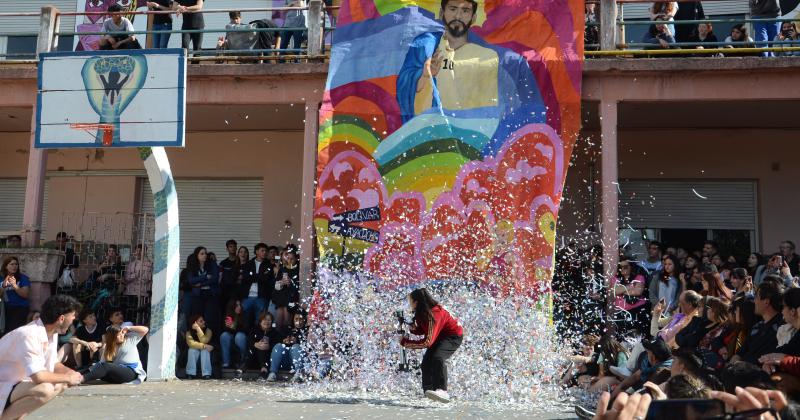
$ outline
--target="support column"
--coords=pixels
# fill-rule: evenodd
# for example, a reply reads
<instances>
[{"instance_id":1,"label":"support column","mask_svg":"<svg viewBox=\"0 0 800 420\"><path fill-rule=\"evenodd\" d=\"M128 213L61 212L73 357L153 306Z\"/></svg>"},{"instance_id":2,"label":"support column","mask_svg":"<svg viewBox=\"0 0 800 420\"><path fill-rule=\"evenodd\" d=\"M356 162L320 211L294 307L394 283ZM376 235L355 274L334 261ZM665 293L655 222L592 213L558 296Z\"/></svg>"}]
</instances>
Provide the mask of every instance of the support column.
<instances>
[{"instance_id":1,"label":"support column","mask_svg":"<svg viewBox=\"0 0 800 420\"><path fill-rule=\"evenodd\" d=\"M601 50L615 50L617 42L616 43L617 30L616 26L617 16L617 7L616 0L600 0L600 44Z\"/></svg>"},{"instance_id":2,"label":"support column","mask_svg":"<svg viewBox=\"0 0 800 420\"><path fill-rule=\"evenodd\" d=\"M180 263L180 239L178 205L178 199L166 151L163 147L139 148L140 156L144 163L154 200L155 233L150 327L147 371L148 381L173 379L175 375L179 283Z\"/></svg>"},{"instance_id":3,"label":"support column","mask_svg":"<svg viewBox=\"0 0 800 420\"><path fill-rule=\"evenodd\" d=\"M322 0L310 0L308 4L308 20L307 24L308 30L308 44L307 42L308 54L311 57L316 57L322 54L322 40L324 21L322 7Z\"/></svg>"},{"instance_id":4,"label":"support column","mask_svg":"<svg viewBox=\"0 0 800 420\"><path fill-rule=\"evenodd\" d=\"M617 136L618 114L618 102L614 100L602 100L599 109L601 132L601 173L602 195L601 203L602 209L601 229L602 235L604 274L606 279L610 279L615 276L618 262L618 201L619 197L618 190L618 143Z\"/></svg>"},{"instance_id":5,"label":"support column","mask_svg":"<svg viewBox=\"0 0 800 420\"><path fill-rule=\"evenodd\" d=\"M36 112L32 112L29 153L26 184L26 190L22 231L22 247L34 247L39 245L42 228L42 221L44 198L45 176L47 165L47 149L35 149L36 119ZM55 34L58 30L58 9L52 6L46 6L41 9L40 25L37 43L37 53L50 52L56 41Z\"/></svg>"},{"instance_id":6,"label":"support column","mask_svg":"<svg viewBox=\"0 0 800 420\"><path fill-rule=\"evenodd\" d=\"M319 115L320 103L315 101L306 101L303 155L303 166L301 208L300 243L301 296L306 297L310 296L312 281L315 271L314 251L315 247L315 230L313 217L316 186L316 168Z\"/></svg>"}]
</instances>

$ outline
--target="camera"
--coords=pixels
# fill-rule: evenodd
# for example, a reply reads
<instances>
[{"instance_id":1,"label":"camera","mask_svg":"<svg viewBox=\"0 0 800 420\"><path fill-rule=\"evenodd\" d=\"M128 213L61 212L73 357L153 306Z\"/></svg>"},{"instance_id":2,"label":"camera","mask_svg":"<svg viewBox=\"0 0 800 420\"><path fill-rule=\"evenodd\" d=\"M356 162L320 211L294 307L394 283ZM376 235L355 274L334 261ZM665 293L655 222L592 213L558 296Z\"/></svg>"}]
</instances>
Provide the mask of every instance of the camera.
<instances>
[{"instance_id":1,"label":"camera","mask_svg":"<svg viewBox=\"0 0 800 420\"><path fill-rule=\"evenodd\" d=\"M411 366L409 363L405 347L401 347L400 359L397 370L400 372L407 372L411 371ZM405 334L405 327L406 323L404 313L402 309L395 311L395 317L398 323L398 326L396 332L398 334Z\"/></svg>"}]
</instances>

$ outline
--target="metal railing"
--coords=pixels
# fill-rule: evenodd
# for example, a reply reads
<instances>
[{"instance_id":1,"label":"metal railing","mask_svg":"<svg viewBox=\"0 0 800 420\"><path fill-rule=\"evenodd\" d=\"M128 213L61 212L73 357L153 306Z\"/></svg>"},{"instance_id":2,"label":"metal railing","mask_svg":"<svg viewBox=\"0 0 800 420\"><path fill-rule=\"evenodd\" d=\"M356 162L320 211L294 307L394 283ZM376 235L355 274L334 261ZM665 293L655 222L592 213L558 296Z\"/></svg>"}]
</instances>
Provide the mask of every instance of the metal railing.
<instances>
[{"instance_id":1,"label":"metal railing","mask_svg":"<svg viewBox=\"0 0 800 420\"><path fill-rule=\"evenodd\" d=\"M13 36L36 37L51 41L48 50L54 49L61 39L68 39L72 43L74 37L89 37L132 35L154 35L215 34L224 40L231 34L250 33L255 40L250 48L241 49L219 48L203 48L189 52L191 62L236 62L323 61L329 57L329 47L325 42L336 28L332 13L339 7L325 7L321 0L310 0L307 7L253 8L236 9L243 13L263 12L282 13L301 11L307 15L305 27L254 27L153 30L126 32L82 31L71 29L59 29L59 20L64 17L73 16L112 15L107 12L59 12L53 8L43 8L55 10L56 16L55 22L46 32L43 12L0 13L0 17L41 17L40 32L0 32L0 36ZM671 21L632 20L623 18L623 9L626 4L653 4L652 0L587 0L587 4L599 5L599 20L585 22L585 58L604 57L732 56L755 55L800 55L800 39L780 40L747 40L727 42L719 40L712 42L688 42L674 39L666 43L637 41L625 42L625 28L662 24L673 26L708 24L742 24L747 25L765 23L800 22L796 19L779 17L770 19L745 18L737 19L725 18ZM22 53L0 53L0 63L36 63L34 51ZM117 13L126 16L176 14L176 11L125 11ZM199 13L208 14L228 13L232 9L205 9ZM279 42L287 36L294 34L294 46ZM729 0L703 0L704 2L733 1ZM269 43L260 42L264 33ZM675 0L682 3L695 0Z\"/></svg>"},{"instance_id":2,"label":"metal railing","mask_svg":"<svg viewBox=\"0 0 800 420\"><path fill-rule=\"evenodd\" d=\"M272 22L263 27L258 27L253 24L259 20L232 28L174 29L166 30L154 30L149 25L147 30L138 30L130 32L108 32L96 29L90 30L59 29L59 21L66 16L100 16L120 15L129 17L135 15L153 16L151 15L177 14L177 11L125 11L114 13L100 11L74 12L60 12L52 7L44 7L42 12L14 13L0 13L0 17L40 17L42 22L38 32L0 32L0 36L18 36L37 37L38 51L46 51L55 50L60 40L67 39L72 42L75 37L94 37L97 43L102 36L148 35L155 35L214 34L221 40L226 41L229 35L243 33L251 35L249 42L242 43L247 48L231 49L216 43L218 48L201 48L189 51L191 62L213 61L234 62L311 61L321 61L328 58L326 40L336 28L332 14L338 7L325 7L321 0L310 0L307 7L274 7L231 9L202 9L201 14L228 13L235 10L244 13L262 12L266 14L275 13L303 12L306 17L306 25L302 27L274 27ZM35 63L36 51L20 53L0 53L0 63L9 64L26 64ZM52 13L56 14L54 22L46 22L46 16ZM289 35L294 45L290 46L285 40ZM46 46L41 45L43 38ZM144 43L138 45L145 47Z\"/></svg>"}]
</instances>

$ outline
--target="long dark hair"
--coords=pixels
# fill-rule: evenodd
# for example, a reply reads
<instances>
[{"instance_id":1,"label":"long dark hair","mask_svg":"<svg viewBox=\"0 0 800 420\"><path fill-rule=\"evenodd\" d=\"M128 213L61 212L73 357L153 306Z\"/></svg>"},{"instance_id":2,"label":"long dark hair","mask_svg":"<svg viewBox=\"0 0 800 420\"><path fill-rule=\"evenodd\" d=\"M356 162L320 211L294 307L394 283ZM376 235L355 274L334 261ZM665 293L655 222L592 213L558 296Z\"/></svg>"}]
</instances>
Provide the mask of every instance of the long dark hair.
<instances>
[{"instance_id":1,"label":"long dark hair","mask_svg":"<svg viewBox=\"0 0 800 420\"><path fill-rule=\"evenodd\" d=\"M628 354L624 347L619 342L619 341L609 334L605 334L600 340L598 345L600 352L603 356L606 364L609 366L617 366L619 355L621 353Z\"/></svg>"},{"instance_id":2,"label":"long dark hair","mask_svg":"<svg viewBox=\"0 0 800 420\"><path fill-rule=\"evenodd\" d=\"M122 329L118 326L110 325L106 330L106 331L103 335L104 353L103 351L104 358L106 362L112 362L116 356L121 345L117 340L117 336Z\"/></svg>"},{"instance_id":3,"label":"long dark hair","mask_svg":"<svg viewBox=\"0 0 800 420\"><path fill-rule=\"evenodd\" d=\"M660 277L660 281L665 284L669 284L669 278L672 277L679 281L680 275L680 265L679 261L677 257L673 255L667 255L663 258L666 260L667 259L671 261L673 265L673 270L672 274L667 273L665 268L662 269L662 272Z\"/></svg>"},{"instance_id":4,"label":"long dark hair","mask_svg":"<svg viewBox=\"0 0 800 420\"><path fill-rule=\"evenodd\" d=\"M724 298L730 300L732 297L731 291L725 285L723 280L720 274L716 272L703 272L702 275L702 279L708 283L708 287L707 296L710 296L720 298Z\"/></svg>"},{"instance_id":5,"label":"long dark hair","mask_svg":"<svg viewBox=\"0 0 800 420\"><path fill-rule=\"evenodd\" d=\"M191 327L201 318L205 318L200 314L196 314L191 316L188 320L188 325L191 335L195 341L199 341L196 330L195 329ZM204 334L206 334L208 330L208 327L206 323L206 326L202 328Z\"/></svg>"},{"instance_id":6,"label":"long dark hair","mask_svg":"<svg viewBox=\"0 0 800 420\"><path fill-rule=\"evenodd\" d=\"M765 264L765 259L763 255L757 252L750 253L756 257L756 264L754 267L750 267L747 263L745 268L746 268L748 275L753 276L755 276L757 269L761 266ZM748 259L749 261L749 257L748 255Z\"/></svg>"},{"instance_id":7,"label":"long dark hair","mask_svg":"<svg viewBox=\"0 0 800 420\"><path fill-rule=\"evenodd\" d=\"M424 324L434 319L433 318L432 309L439 304L425 288L419 288L411 292L409 296L416 302L416 306L414 319L418 325Z\"/></svg>"},{"instance_id":8,"label":"long dark hair","mask_svg":"<svg viewBox=\"0 0 800 420\"><path fill-rule=\"evenodd\" d=\"M199 260L198 255L201 250L205 250L208 254L206 247L198 246L193 252L187 259L187 265L186 267L190 274L191 275L196 275L201 269ZM211 260L207 257L203 267L202 268L206 271L210 271Z\"/></svg>"},{"instance_id":9,"label":"long dark hair","mask_svg":"<svg viewBox=\"0 0 800 420\"><path fill-rule=\"evenodd\" d=\"M4 278L0 279L1 280L3 280L9 274L7 268L10 263L15 261L18 265L17 273L16 273L18 277L21 271L19 265L20 265L19 260L17 257L13 256L9 256L4 259L0 268L0 274Z\"/></svg>"},{"instance_id":10,"label":"long dark hair","mask_svg":"<svg viewBox=\"0 0 800 420\"><path fill-rule=\"evenodd\" d=\"M241 267L243 265L241 261L240 262L239 252L243 249L244 249L247 255L246 259L244 264L245 264L249 261L250 257L249 249L245 246L240 246L237 250L236 258L235 261L234 265L234 269L238 271Z\"/></svg>"}]
</instances>

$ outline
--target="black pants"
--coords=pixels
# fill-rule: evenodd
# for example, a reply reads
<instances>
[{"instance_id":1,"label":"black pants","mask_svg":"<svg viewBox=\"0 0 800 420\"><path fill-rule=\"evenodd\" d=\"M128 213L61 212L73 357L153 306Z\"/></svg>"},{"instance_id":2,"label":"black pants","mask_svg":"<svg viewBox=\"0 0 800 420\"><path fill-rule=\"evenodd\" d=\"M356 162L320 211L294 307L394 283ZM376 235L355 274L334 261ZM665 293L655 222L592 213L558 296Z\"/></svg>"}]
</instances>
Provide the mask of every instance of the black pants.
<instances>
[{"instance_id":1,"label":"black pants","mask_svg":"<svg viewBox=\"0 0 800 420\"><path fill-rule=\"evenodd\" d=\"M27 324L27 320L29 313L29 306L14 306L7 304L5 305L6 319L5 332L6 334L17 328L18 328Z\"/></svg>"},{"instance_id":2,"label":"black pants","mask_svg":"<svg viewBox=\"0 0 800 420\"><path fill-rule=\"evenodd\" d=\"M87 382L99 379L106 382L114 384L121 384L130 382L135 380L138 376L132 368L124 365L113 363L97 363L92 366L88 372L83 375L84 382Z\"/></svg>"},{"instance_id":3,"label":"black pants","mask_svg":"<svg viewBox=\"0 0 800 420\"><path fill-rule=\"evenodd\" d=\"M190 41L193 46L193 50L197 51L202 49L202 43L203 33L182 33L182 48L189 49ZM183 28L186 29L204 29L202 28Z\"/></svg>"},{"instance_id":4,"label":"black pants","mask_svg":"<svg viewBox=\"0 0 800 420\"><path fill-rule=\"evenodd\" d=\"M258 366L259 369L264 368L269 368L270 361L271 355L271 350L261 350L254 348L252 348L254 358L257 360Z\"/></svg>"},{"instance_id":5,"label":"black pants","mask_svg":"<svg viewBox=\"0 0 800 420\"><path fill-rule=\"evenodd\" d=\"M430 347L426 351L420 365L422 373L422 383L423 391L432 390L447 390L447 371L446 362L460 346L462 342L462 336L448 336L441 337Z\"/></svg>"}]
</instances>

